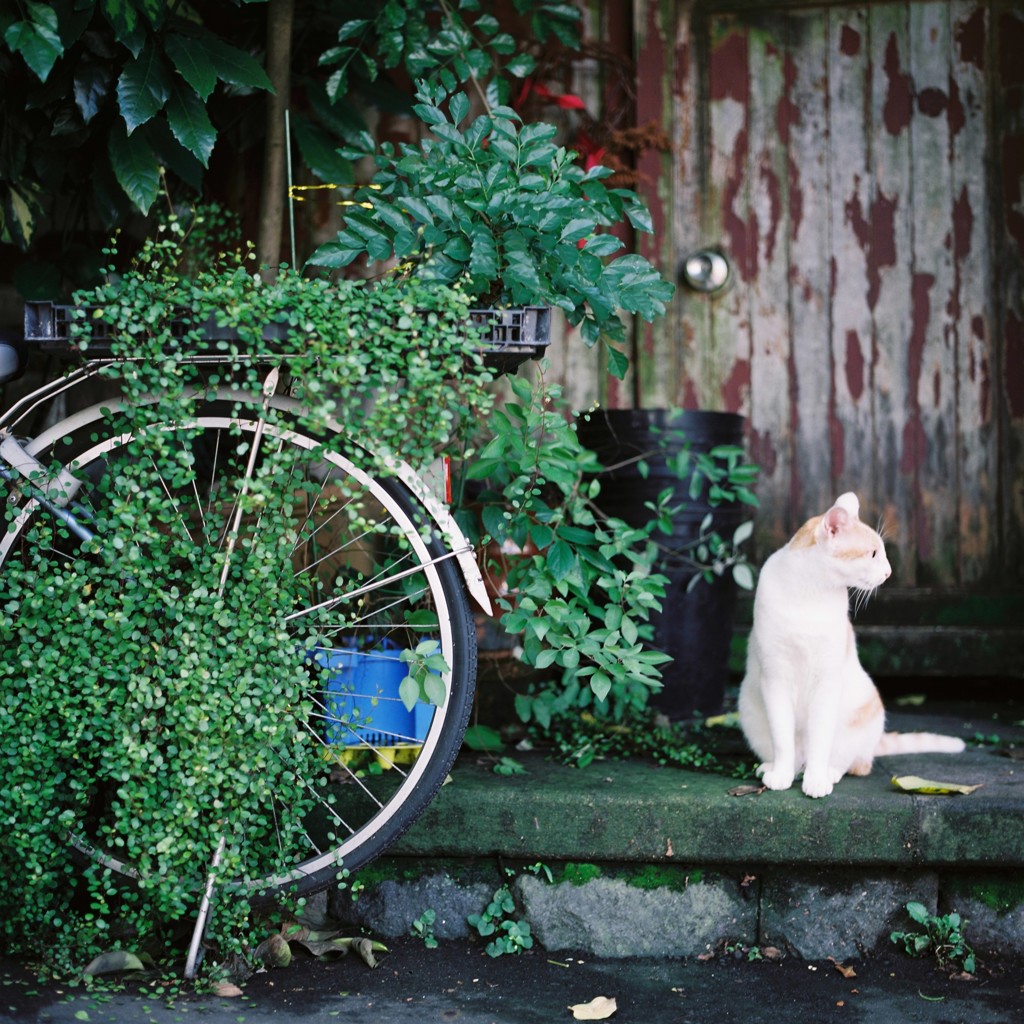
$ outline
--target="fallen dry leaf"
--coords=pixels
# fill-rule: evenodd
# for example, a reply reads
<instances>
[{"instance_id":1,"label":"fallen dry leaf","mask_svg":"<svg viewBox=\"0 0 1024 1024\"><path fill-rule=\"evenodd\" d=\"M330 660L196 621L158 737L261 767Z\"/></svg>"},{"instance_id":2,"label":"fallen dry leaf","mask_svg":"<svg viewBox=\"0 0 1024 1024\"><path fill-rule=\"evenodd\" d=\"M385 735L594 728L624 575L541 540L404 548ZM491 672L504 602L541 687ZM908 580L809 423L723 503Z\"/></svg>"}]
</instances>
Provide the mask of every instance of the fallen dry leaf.
<instances>
[{"instance_id":1,"label":"fallen dry leaf","mask_svg":"<svg viewBox=\"0 0 1024 1024\"><path fill-rule=\"evenodd\" d=\"M851 967L845 965L831 957L827 958L832 962L836 969L843 977L848 979L856 977L856 971Z\"/></svg>"},{"instance_id":2,"label":"fallen dry leaf","mask_svg":"<svg viewBox=\"0 0 1024 1024\"><path fill-rule=\"evenodd\" d=\"M728 795L738 797L763 793L767 787L760 785L756 785L748 784L738 786L733 788L728 791Z\"/></svg>"},{"instance_id":3,"label":"fallen dry leaf","mask_svg":"<svg viewBox=\"0 0 1024 1024\"><path fill-rule=\"evenodd\" d=\"M613 1015L617 1010L617 1004L614 998L599 996L588 1003L582 1004L576 1004L569 1007L573 1014L574 1019L581 1020L604 1020Z\"/></svg>"},{"instance_id":4,"label":"fallen dry leaf","mask_svg":"<svg viewBox=\"0 0 1024 1024\"><path fill-rule=\"evenodd\" d=\"M898 777L894 776L891 783L903 791L931 795L944 795L969 794L980 788L980 785L963 785L955 783L931 781L914 776L906 776Z\"/></svg>"},{"instance_id":5,"label":"fallen dry leaf","mask_svg":"<svg viewBox=\"0 0 1024 1024\"><path fill-rule=\"evenodd\" d=\"M223 981L216 983L213 987L213 992L215 996L226 998L237 998L243 996L243 990L238 986L230 982Z\"/></svg>"},{"instance_id":6,"label":"fallen dry leaf","mask_svg":"<svg viewBox=\"0 0 1024 1024\"><path fill-rule=\"evenodd\" d=\"M360 938L355 941L352 947L370 968L375 968L379 965L379 961L374 954L378 951L387 951L385 947L367 938Z\"/></svg>"},{"instance_id":7,"label":"fallen dry leaf","mask_svg":"<svg viewBox=\"0 0 1024 1024\"><path fill-rule=\"evenodd\" d=\"M144 965L136 955L130 952L122 950L115 950L98 955L84 970L85 975L95 976L103 974L128 971L140 971L145 969Z\"/></svg>"},{"instance_id":8,"label":"fallen dry leaf","mask_svg":"<svg viewBox=\"0 0 1024 1024\"><path fill-rule=\"evenodd\" d=\"M761 952L763 959L774 962L782 961L785 955L779 948L772 946L762 947Z\"/></svg>"}]
</instances>

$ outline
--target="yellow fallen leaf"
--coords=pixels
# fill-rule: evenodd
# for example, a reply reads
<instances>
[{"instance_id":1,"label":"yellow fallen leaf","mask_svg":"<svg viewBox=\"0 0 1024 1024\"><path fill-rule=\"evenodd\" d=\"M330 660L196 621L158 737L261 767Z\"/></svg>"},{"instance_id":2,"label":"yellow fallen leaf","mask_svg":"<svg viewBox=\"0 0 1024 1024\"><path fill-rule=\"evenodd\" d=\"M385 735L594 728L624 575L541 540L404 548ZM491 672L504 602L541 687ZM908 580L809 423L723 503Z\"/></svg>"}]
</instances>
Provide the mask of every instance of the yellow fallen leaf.
<instances>
[{"instance_id":1,"label":"yellow fallen leaf","mask_svg":"<svg viewBox=\"0 0 1024 1024\"><path fill-rule=\"evenodd\" d=\"M929 795L942 795L969 794L980 788L982 785L964 785L953 783L927 780L914 776L907 776L897 777L893 776L892 782L896 787L906 792L917 793Z\"/></svg>"},{"instance_id":2,"label":"yellow fallen leaf","mask_svg":"<svg viewBox=\"0 0 1024 1024\"><path fill-rule=\"evenodd\" d=\"M910 706L921 707L925 702L927 697L923 694L909 694L895 700L896 706Z\"/></svg>"},{"instance_id":3,"label":"yellow fallen leaf","mask_svg":"<svg viewBox=\"0 0 1024 1024\"><path fill-rule=\"evenodd\" d=\"M614 998L600 996L587 1003L574 1005L569 1007L573 1014L574 1019L581 1020L603 1020L613 1015L617 1010L617 1004Z\"/></svg>"},{"instance_id":4,"label":"yellow fallen leaf","mask_svg":"<svg viewBox=\"0 0 1024 1024\"><path fill-rule=\"evenodd\" d=\"M237 998L243 996L243 990L238 986L230 982L222 981L215 984L213 988L214 995L223 998Z\"/></svg>"},{"instance_id":5,"label":"yellow fallen leaf","mask_svg":"<svg viewBox=\"0 0 1024 1024\"><path fill-rule=\"evenodd\" d=\"M737 712L731 712L709 717L704 720L705 725L711 727L739 727L739 716Z\"/></svg>"}]
</instances>

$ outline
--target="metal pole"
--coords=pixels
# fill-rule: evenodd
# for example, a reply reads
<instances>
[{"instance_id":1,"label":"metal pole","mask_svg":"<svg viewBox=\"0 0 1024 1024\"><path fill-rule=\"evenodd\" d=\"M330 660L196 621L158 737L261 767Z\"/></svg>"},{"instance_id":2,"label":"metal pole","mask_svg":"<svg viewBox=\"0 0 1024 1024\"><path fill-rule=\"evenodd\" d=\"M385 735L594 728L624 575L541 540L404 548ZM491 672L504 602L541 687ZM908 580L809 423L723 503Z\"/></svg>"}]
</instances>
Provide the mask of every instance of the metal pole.
<instances>
[{"instance_id":1,"label":"metal pole","mask_svg":"<svg viewBox=\"0 0 1024 1024\"><path fill-rule=\"evenodd\" d=\"M185 978L191 981L195 977L200 947L208 918L219 865L226 845L225 839L222 835L211 862L209 874L197 917L190 946L185 968Z\"/></svg>"}]
</instances>

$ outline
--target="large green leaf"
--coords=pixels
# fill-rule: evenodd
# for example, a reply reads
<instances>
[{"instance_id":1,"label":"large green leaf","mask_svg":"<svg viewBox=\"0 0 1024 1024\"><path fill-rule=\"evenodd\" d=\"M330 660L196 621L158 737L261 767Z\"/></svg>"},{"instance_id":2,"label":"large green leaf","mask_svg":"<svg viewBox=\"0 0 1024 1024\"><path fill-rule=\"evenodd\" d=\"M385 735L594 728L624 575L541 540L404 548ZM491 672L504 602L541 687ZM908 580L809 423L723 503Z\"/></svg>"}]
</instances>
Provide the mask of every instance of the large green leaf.
<instances>
[{"instance_id":1,"label":"large green leaf","mask_svg":"<svg viewBox=\"0 0 1024 1024\"><path fill-rule=\"evenodd\" d=\"M347 233L341 232L336 241L326 243L317 248L306 262L310 265L325 267L331 269L339 269L347 266L365 251L363 244L357 239Z\"/></svg>"},{"instance_id":2,"label":"large green leaf","mask_svg":"<svg viewBox=\"0 0 1024 1024\"><path fill-rule=\"evenodd\" d=\"M111 164L119 184L135 206L144 213L148 212L158 193L160 182L160 174L158 161L143 133L136 133L130 136L118 124L110 133L108 148Z\"/></svg>"},{"instance_id":3,"label":"large green leaf","mask_svg":"<svg viewBox=\"0 0 1024 1024\"><path fill-rule=\"evenodd\" d=\"M207 52L215 64L218 78L230 84L244 88L264 90L274 92L273 87L262 66L249 53L211 36L207 44Z\"/></svg>"},{"instance_id":4,"label":"large green leaf","mask_svg":"<svg viewBox=\"0 0 1024 1024\"><path fill-rule=\"evenodd\" d=\"M209 158L216 140L216 132L209 118L205 106L197 93L184 83L176 84L167 103L167 114L172 133L179 143L196 157L204 167L208 166Z\"/></svg>"},{"instance_id":5,"label":"large green leaf","mask_svg":"<svg viewBox=\"0 0 1024 1024\"><path fill-rule=\"evenodd\" d=\"M146 126L145 133L160 163L197 192L201 192L203 179L203 168L198 159L175 139L165 118L156 118Z\"/></svg>"},{"instance_id":6,"label":"large green leaf","mask_svg":"<svg viewBox=\"0 0 1024 1024\"><path fill-rule=\"evenodd\" d=\"M28 20L17 21L10 25L4 35L5 40L12 51L20 53L27 64L40 80L45 82L56 61L63 55L64 49L58 31L57 14L50 6L30 1L25 5L29 15Z\"/></svg>"},{"instance_id":7,"label":"large green leaf","mask_svg":"<svg viewBox=\"0 0 1024 1024\"><path fill-rule=\"evenodd\" d=\"M491 232L485 224L475 226L471 234L472 246L469 263L470 274L488 281L498 274L498 255L495 241Z\"/></svg>"},{"instance_id":8,"label":"large green leaf","mask_svg":"<svg viewBox=\"0 0 1024 1024\"><path fill-rule=\"evenodd\" d=\"M172 34L166 39L165 50L175 68L202 99L206 101L215 88L218 79L216 67L202 39Z\"/></svg>"},{"instance_id":9,"label":"large green leaf","mask_svg":"<svg viewBox=\"0 0 1024 1024\"><path fill-rule=\"evenodd\" d=\"M118 40L130 50L135 57L139 56L146 41L146 33L133 0L101 0L101 10L113 29Z\"/></svg>"},{"instance_id":10,"label":"large green leaf","mask_svg":"<svg viewBox=\"0 0 1024 1024\"><path fill-rule=\"evenodd\" d=\"M161 110L167 101L170 91L170 84L164 70L161 56L151 41L142 50L138 58L126 64L118 81L117 92L121 112L130 134L137 128L151 119Z\"/></svg>"},{"instance_id":11,"label":"large green leaf","mask_svg":"<svg viewBox=\"0 0 1024 1024\"><path fill-rule=\"evenodd\" d=\"M75 101L83 120L87 124L95 117L110 91L111 73L105 65L81 60L75 69L73 86Z\"/></svg>"},{"instance_id":12,"label":"large green leaf","mask_svg":"<svg viewBox=\"0 0 1024 1024\"><path fill-rule=\"evenodd\" d=\"M557 540L548 550L546 557L546 564L554 579L561 580L577 569L577 556L571 547L562 540Z\"/></svg>"}]
</instances>

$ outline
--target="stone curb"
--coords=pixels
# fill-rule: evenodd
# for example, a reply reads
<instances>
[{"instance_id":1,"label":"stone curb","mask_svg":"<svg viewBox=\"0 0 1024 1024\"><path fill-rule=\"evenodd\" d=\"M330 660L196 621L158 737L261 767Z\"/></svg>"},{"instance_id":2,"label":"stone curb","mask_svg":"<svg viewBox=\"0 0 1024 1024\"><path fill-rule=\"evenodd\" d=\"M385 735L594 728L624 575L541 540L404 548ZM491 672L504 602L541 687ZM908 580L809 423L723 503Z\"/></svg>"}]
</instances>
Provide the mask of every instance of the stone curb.
<instances>
[{"instance_id":1,"label":"stone curb","mask_svg":"<svg viewBox=\"0 0 1024 1024\"><path fill-rule=\"evenodd\" d=\"M636 866L619 866L581 883L566 881L547 882L542 873L520 873L510 884L516 899L515 919L527 922L535 939L550 951L574 951L604 958L647 957L691 957L732 947L756 948L775 947L808 960L853 958L889 944L891 932L917 929L904 910L908 901L922 902L932 914L957 910L966 921L966 938L979 954L1024 957L1024 901L999 912L970 894L970 876L945 878L932 871L894 874L828 870L737 875L718 871L696 872L684 883L640 889L627 876ZM466 919L470 914L481 913L505 878L495 869L489 881L479 877L466 883L426 864L422 878L386 879L373 883L353 901L349 893L333 894L328 908L331 918L387 939L410 934L413 923L428 909L435 912L434 935L444 939L465 938L474 934Z\"/></svg>"}]
</instances>

